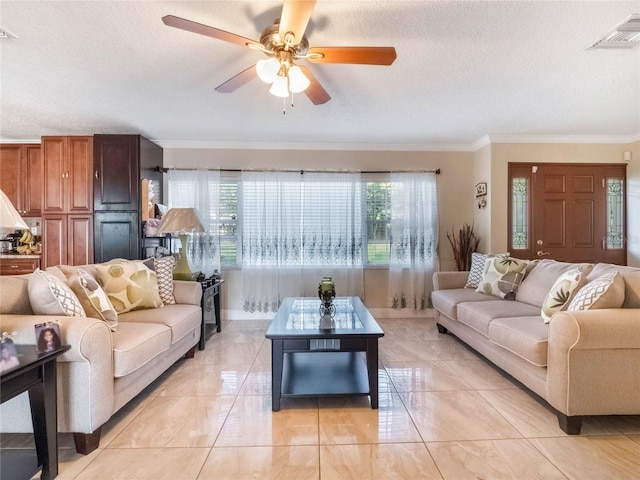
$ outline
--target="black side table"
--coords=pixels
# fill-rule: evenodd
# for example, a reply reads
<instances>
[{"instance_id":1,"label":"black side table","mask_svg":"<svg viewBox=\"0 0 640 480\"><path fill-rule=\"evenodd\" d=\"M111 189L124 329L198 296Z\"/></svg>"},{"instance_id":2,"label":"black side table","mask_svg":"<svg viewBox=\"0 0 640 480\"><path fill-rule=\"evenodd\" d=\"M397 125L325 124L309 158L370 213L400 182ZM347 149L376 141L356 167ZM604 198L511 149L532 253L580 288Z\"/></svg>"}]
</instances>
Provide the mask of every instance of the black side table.
<instances>
[{"instance_id":1,"label":"black side table","mask_svg":"<svg viewBox=\"0 0 640 480\"><path fill-rule=\"evenodd\" d=\"M20 394L28 391L32 417L36 451L19 449L5 449L1 450L0 477L8 479L29 479L42 467L41 480L49 480L55 478L58 472L56 359L60 355L69 350L71 346L63 346L57 350L39 355L33 345L16 345L20 365L1 373L1 402L3 403Z\"/></svg>"},{"instance_id":2,"label":"black side table","mask_svg":"<svg viewBox=\"0 0 640 480\"><path fill-rule=\"evenodd\" d=\"M221 289L224 279L220 279L216 281L212 280L206 280L201 282L203 293L201 302L202 314L201 335L199 343L199 350L204 350L206 341L214 332L213 328L215 327L215 331L221 332L221 324L220 303Z\"/></svg>"}]
</instances>

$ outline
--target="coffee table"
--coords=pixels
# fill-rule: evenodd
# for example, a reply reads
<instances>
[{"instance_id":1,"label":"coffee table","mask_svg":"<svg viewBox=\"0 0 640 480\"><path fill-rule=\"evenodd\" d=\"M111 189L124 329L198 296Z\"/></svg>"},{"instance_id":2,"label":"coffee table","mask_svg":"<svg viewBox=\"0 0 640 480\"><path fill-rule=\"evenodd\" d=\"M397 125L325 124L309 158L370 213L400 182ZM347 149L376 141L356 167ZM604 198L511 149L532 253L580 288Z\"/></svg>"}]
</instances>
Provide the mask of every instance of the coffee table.
<instances>
[{"instance_id":1,"label":"coffee table","mask_svg":"<svg viewBox=\"0 0 640 480\"><path fill-rule=\"evenodd\" d=\"M272 341L272 411L280 411L281 397L313 397L369 395L372 409L378 409L378 339L385 334L370 313L358 297L338 297L333 300L336 310L334 317L336 328L329 330L320 330L320 299L308 297L294 297L284 299L265 336Z\"/></svg>"}]
</instances>

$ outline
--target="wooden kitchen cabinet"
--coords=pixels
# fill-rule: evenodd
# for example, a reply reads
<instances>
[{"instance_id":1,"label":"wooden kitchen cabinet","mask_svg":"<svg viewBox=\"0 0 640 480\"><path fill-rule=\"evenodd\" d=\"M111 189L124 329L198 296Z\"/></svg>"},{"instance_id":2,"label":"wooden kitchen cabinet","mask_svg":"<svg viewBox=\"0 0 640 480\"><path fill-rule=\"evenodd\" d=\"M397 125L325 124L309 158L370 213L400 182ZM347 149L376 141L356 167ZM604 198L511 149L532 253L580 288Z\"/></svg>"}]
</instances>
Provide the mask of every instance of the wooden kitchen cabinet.
<instances>
[{"instance_id":1,"label":"wooden kitchen cabinet","mask_svg":"<svg viewBox=\"0 0 640 480\"><path fill-rule=\"evenodd\" d=\"M23 258L14 258L15 256L10 258L4 257L0 258L0 275L19 275L32 273L38 268L40 268L40 259L31 257Z\"/></svg>"},{"instance_id":2,"label":"wooden kitchen cabinet","mask_svg":"<svg viewBox=\"0 0 640 480\"><path fill-rule=\"evenodd\" d=\"M72 214L91 213L93 209L93 138L89 136L75 136L61 137L42 137L43 185L43 214Z\"/></svg>"},{"instance_id":3,"label":"wooden kitchen cabinet","mask_svg":"<svg viewBox=\"0 0 640 480\"><path fill-rule=\"evenodd\" d=\"M0 149L0 188L9 198L22 217L37 217L41 215L42 197L42 181L43 177L41 151L41 146L37 144L1 144Z\"/></svg>"},{"instance_id":4,"label":"wooden kitchen cabinet","mask_svg":"<svg viewBox=\"0 0 640 480\"><path fill-rule=\"evenodd\" d=\"M58 265L84 265L93 263L94 256L93 249L93 215L60 215L45 215L42 221L44 241L42 255L43 268Z\"/></svg>"}]
</instances>

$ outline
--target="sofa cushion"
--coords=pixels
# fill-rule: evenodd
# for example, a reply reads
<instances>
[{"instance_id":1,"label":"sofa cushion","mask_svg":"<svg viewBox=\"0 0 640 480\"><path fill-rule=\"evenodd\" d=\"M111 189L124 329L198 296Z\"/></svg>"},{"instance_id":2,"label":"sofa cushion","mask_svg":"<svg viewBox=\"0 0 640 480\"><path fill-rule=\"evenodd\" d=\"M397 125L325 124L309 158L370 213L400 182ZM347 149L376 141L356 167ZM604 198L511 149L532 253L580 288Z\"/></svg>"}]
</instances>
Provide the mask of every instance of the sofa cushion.
<instances>
[{"instance_id":1,"label":"sofa cushion","mask_svg":"<svg viewBox=\"0 0 640 480\"><path fill-rule=\"evenodd\" d=\"M141 261L132 261L116 259L104 264L97 264L96 268L100 282L117 312L122 313L138 309L163 307L159 294L156 273L150 269Z\"/></svg>"},{"instance_id":2,"label":"sofa cushion","mask_svg":"<svg viewBox=\"0 0 640 480\"><path fill-rule=\"evenodd\" d=\"M120 322L145 324L152 323L165 325L171 329L171 345L182 339L187 334L200 326L202 319L202 315L200 307L193 305L175 304L173 305L165 305L161 310L153 309L137 310L125 313L120 315Z\"/></svg>"},{"instance_id":3,"label":"sofa cushion","mask_svg":"<svg viewBox=\"0 0 640 480\"><path fill-rule=\"evenodd\" d=\"M574 268L560 275L546 296L541 309L541 316L547 324L551 319L552 315L558 311L564 310L569 306L570 302L580 288L587 283L587 276L578 268Z\"/></svg>"},{"instance_id":4,"label":"sofa cushion","mask_svg":"<svg viewBox=\"0 0 640 480\"><path fill-rule=\"evenodd\" d=\"M112 333L114 368L114 378L123 377L140 368L171 347L171 331L169 327L159 324L146 324L120 321L117 332Z\"/></svg>"},{"instance_id":5,"label":"sofa cushion","mask_svg":"<svg viewBox=\"0 0 640 480\"><path fill-rule=\"evenodd\" d=\"M494 296L494 300L482 302L470 302L460 303L457 308L458 320L482 334L488 337L489 326L492 321L498 318L503 318L521 316L540 316L540 309L524 303L501 300L496 300Z\"/></svg>"},{"instance_id":6,"label":"sofa cushion","mask_svg":"<svg viewBox=\"0 0 640 480\"><path fill-rule=\"evenodd\" d=\"M73 317L86 317L84 309L76 296L73 292L62 280L51 274L38 269L29 277L28 286L28 294L33 312L37 315L61 315Z\"/></svg>"},{"instance_id":7,"label":"sofa cushion","mask_svg":"<svg viewBox=\"0 0 640 480\"><path fill-rule=\"evenodd\" d=\"M176 264L176 260L174 256L167 256L165 257L151 258L145 261L145 265L156 272L159 292L159 295L164 305L168 305L176 303L173 293L173 273Z\"/></svg>"},{"instance_id":8,"label":"sofa cushion","mask_svg":"<svg viewBox=\"0 0 640 480\"><path fill-rule=\"evenodd\" d=\"M489 294L510 300L515 300L515 295L524 277L529 261L508 257L497 256L499 257L490 257L486 259L482 278L476 291L482 293Z\"/></svg>"},{"instance_id":9,"label":"sofa cushion","mask_svg":"<svg viewBox=\"0 0 640 480\"><path fill-rule=\"evenodd\" d=\"M489 326L489 338L493 343L506 349L533 364L537 366L547 366L548 326L545 324L540 316L523 316L521 317L511 317L495 319Z\"/></svg>"},{"instance_id":10,"label":"sofa cushion","mask_svg":"<svg viewBox=\"0 0 640 480\"><path fill-rule=\"evenodd\" d=\"M569 305L568 311L597 309L616 308L620 308L624 301L625 286L621 276L616 272L612 272L601 276L590 282L578 291L576 295Z\"/></svg>"},{"instance_id":11,"label":"sofa cushion","mask_svg":"<svg viewBox=\"0 0 640 480\"><path fill-rule=\"evenodd\" d=\"M580 264L561 262L546 259L538 262L535 266L522 282L517 292L516 297L518 301L526 303L542 308L546 296L559 276L579 266L584 275L588 275L593 267L591 264Z\"/></svg>"},{"instance_id":12,"label":"sofa cushion","mask_svg":"<svg viewBox=\"0 0 640 480\"><path fill-rule=\"evenodd\" d=\"M2 300L0 303L0 314L30 315L34 313L29 300L28 289L29 277L34 274L23 275L11 276L10 275L0 276L0 293Z\"/></svg>"},{"instance_id":13,"label":"sofa cushion","mask_svg":"<svg viewBox=\"0 0 640 480\"><path fill-rule=\"evenodd\" d=\"M435 309L447 316L453 319L457 319L457 305L463 302L495 301L495 297L479 293L474 290L463 288L458 289L453 289L437 290L432 292L432 303Z\"/></svg>"},{"instance_id":14,"label":"sofa cushion","mask_svg":"<svg viewBox=\"0 0 640 480\"><path fill-rule=\"evenodd\" d=\"M588 277L589 281L590 281L606 273L616 272L621 275L625 283L625 297L623 305L623 308L640 308L640 268L599 263L595 265Z\"/></svg>"},{"instance_id":15,"label":"sofa cushion","mask_svg":"<svg viewBox=\"0 0 640 480\"><path fill-rule=\"evenodd\" d=\"M83 307L87 316L100 319L106 322L112 331L117 331L118 316L107 295L94 277L89 274L82 269L78 269L68 280L68 284L71 289L76 295Z\"/></svg>"}]
</instances>

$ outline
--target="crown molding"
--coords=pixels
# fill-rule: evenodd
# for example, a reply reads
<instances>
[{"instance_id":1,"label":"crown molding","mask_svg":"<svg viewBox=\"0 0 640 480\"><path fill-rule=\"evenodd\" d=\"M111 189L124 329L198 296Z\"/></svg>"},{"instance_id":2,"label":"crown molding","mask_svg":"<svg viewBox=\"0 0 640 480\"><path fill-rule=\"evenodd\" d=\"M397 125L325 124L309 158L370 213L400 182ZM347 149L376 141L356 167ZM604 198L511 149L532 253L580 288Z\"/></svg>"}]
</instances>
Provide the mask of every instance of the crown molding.
<instances>
[{"instance_id":1,"label":"crown molding","mask_svg":"<svg viewBox=\"0 0 640 480\"><path fill-rule=\"evenodd\" d=\"M41 138L33 139L4 139L0 138L0 143L5 144L40 144L41 142Z\"/></svg>"},{"instance_id":2,"label":"crown molding","mask_svg":"<svg viewBox=\"0 0 640 480\"><path fill-rule=\"evenodd\" d=\"M634 142L640 140L640 133L629 135L488 135L482 138L488 138L490 143L536 143L559 144L625 144Z\"/></svg>"}]
</instances>

